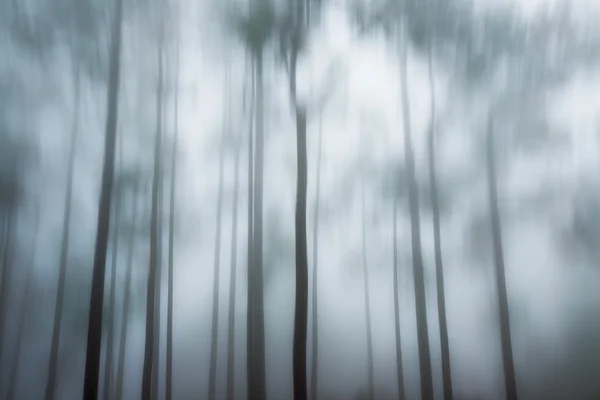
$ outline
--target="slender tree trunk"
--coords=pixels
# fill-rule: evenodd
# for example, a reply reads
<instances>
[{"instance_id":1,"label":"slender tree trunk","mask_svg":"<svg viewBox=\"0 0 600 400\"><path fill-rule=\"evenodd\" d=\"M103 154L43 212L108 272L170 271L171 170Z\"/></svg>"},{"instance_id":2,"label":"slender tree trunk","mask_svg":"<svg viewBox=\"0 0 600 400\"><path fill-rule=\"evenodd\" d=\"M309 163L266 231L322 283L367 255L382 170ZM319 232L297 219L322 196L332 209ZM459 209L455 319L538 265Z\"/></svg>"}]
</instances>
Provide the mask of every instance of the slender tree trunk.
<instances>
[{"instance_id":1,"label":"slender tree trunk","mask_svg":"<svg viewBox=\"0 0 600 400\"><path fill-rule=\"evenodd\" d=\"M156 130L153 179L152 184L152 206L150 234L150 254L147 287L147 292L145 342L144 361L142 381L142 400L147 400L151 399L152 389L152 374L154 361L155 331L156 299L156 288L158 257L159 253L157 248L159 235L158 229L160 185L160 163L162 128L162 105L163 87L162 32L158 48L158 82L156 119Z\"/></svg>"},{"instance_id":2,"label":"slender tree trunk","mask_svg":"<svg viewBox=\"0 0 600 400\"><path fill-rule=\"evenodd\" d=\"M308 301L308 263L306 229L307 176L307 141L306 137L307 125L307 119L306 110L301 107L296 107L297 153L297 180L295 226L296 272L296 289L294 330L293 355L294 400L303 400L307 398L306 356Z\"/></svg>"},{"instance_id":3,"label":"slender tree trunk","mask_svg":"<svg viewBox=\"0 0 600 400\"><path fill-rule=\"evenodd\" d=\"M366 234L365 196L364 179L363 177L362 192L362 237L364 285L364 299L366 323L367 347L367 358L368 380L368 396L369 400L374 400L374 361L372 337L372 333L370 307L370 302L369 277L367 259Z\"/></svg>"},{"instance_id":4,"label":"slender tree trunk","mask_svg":"<svg viewBox=\"0 0 600 400\"><path fill-rule=\"evenodd\" d=\"M221 145L219 157L219 176L217 206L216 217L217 215L214 255L213 288L212 320L211 339L210 367L209 372L209 389L208 396L209 400L214 400L216 391L216 377L217 357L218 337L217 339L218 329L219 290L220 274L220 256L222 220L223 186L225 150L225 138L221 138Z\"/></svg>"},{"instance_id":5,"label":"slender tree trunk","mask_svg":"<svg viewBox=\"0 0 600 400\"><path fill-rule=\"evenodd\" d=\"M237 273L236 269L237 263L237 236L238 216L239 190L240 170L239 172L242 144L242 138L240 137L237 144L234 165L234 189L232 209L232 224L230 277L229 298L228 323L227 367L227 392L226 394L227 400L234 400L235 388L235 313L236 283ZM249 116L250 123L249 130L249 137L252 137L253 103L251 100ZM254 89L252 87L252 93L251 98L253 98Z\"/></svg>"},{"instance_id":6,"label":"slender tree trunk","mask_svg":"<svg viewBox=\"0 0 600 400\"><path fill-rule=\"evenodd\" d=\"M168 266L168 294L167 317L166 372L166 381L165 396L166 400L171 400L173 396L173 300L174 296L173 289L174 272L173 268L174 256L174 240L175 218L175 208L176 170L177 166L176 159L176 155L178 146L179 88L180 60L179 35L177 38L176 75L175 79L174 124L173 150L171 164L171 176L170 199L169 203L170 207L169 214L169 243Z\"/></svg>"},{"instance_id":7,"label":"slender tree trunk","mask_svg":"<svg viewBox=\"0 0 600 400\"><path fill-rule=\"evenodd\" d=\"M119 339L119 349L117 365L117 377L115 399L119 400L123 400L123 389L125 370L125 359L127 340L127 334L129 318L129 312L131 304L131 287L133 260L135 245L135 240L137 224L137 206L138 200L137 196L139 192L139 181L132 196L132 224L128 239L128 251L126 268L126 274L124 286L125 291L124 296Z\"/></svg>"},{"instance_id":8,"label":"slender tree trunk","mask_svg":"<svg viewBox=\"0 0 600 400\"><path fill-rule=\"evenodd\" d=\"M120 73L121 34L122 12L122 0L116 0L115 15L114 14L111 42L109 74L109 86L107 96L107 113L103 173L97 221L97 229L89 315L87 342L85 374L83 398L87 400L96 400L98 396L98 387L100 360L104 292L105 270L112 192L113 186L115 141L117 128L118 100Z\"/></svg>"},{"instance_id":9,"label":"slender tree trunk","mask_svg":"<svg viewBox=\"0 0 600 400\"><path fill-rule=\"evenodd\" d=\"M108 322L106 328L106 334L107 338L104 370L103 397L105 400L109 400L113 398L113 393L111 393L112 367L114 353L113 349L114 331L114 320L116 280L118 256L118 252L119 240L118 233L120 222L120 213L121 201L120 194L116 193L115 206L115 214L113 220L113 233L111 270L110 289L109 297Z\"/></svg>"},{"instance_id":10,"label":"slender tree trunk","mask_svg":"<svg viewBox=\"0 0 600 400\"><path fill-rule=\"evenodd\" d=\"M433 229L436 272L437 300L440 335L441 356L444 398L446 400L453 400L451 373L451 369L448 332L446 312L442 253L441 245L441 230L436 166L435 143L436 116L435 111L435 92L431 48L428 48L428 61L429 77L431 92L431 123L428 141L428 156L430 180L430 188L433 218Z\"/></svg>"},{"instance_id":11,"label":"slender tree trunk","mask_svg":"<svg viewBox=\"0 0 600 400\"><path fill-rule=\"evenodd\" d=\"M0 284L0 361L2 358L3 350L5 342L5 337L8 309L9 293L10 283L12 280L12 274L13 270L12 261L13 231L16 227L15 204L10 204L7 213L5 224L4 252L2 261L3 265L2 274ZM2 375L2 369L0 365L0 378Z\"/></svg>"},{"instance_id":12,"label":"slender tree trunk","mask_svg":"<svg viewBox=\"0 0 600 400\"><path fill-rule=\"evenodd\" d=\"M394 194L393 205L393 276L394 306L395 328L396 353L397 367L397 376L398 396L400 400L406 399L403 373L402 354L400 319L399 294L399 283L398 285L399 275L398 255L397 246L397 199Z\"/></svg>"},{"instance_id":13,"label":"slender tree trunk","mask_svg":"<svg viewBox=\"0 0 600 400\"><path fill-rule=\"evenodd\" d=\"M162 255L163 243L163 211L164 197L162 168L162 156L159 160L160 167L159 170L159 189L158 212L158 224L157 251L155 293L154 342L152 372L151 399L158 400L160 373L160 340L161 326L160 322L162 299L161 301L162 285L163 259ZM161 113L163 112L161 107Z\"/></svg>"},{"instance_id":14,"label":"slender tree trunk","mask_svg":"<svg viewBox=\"0 0 600 400\"><path fill-rule=\"evenodd\" d=\"M228 341L227 374L227 400L234 400L234 386L235 364L234 348L235 346L235 305L236 283L237 244L238 199L239 195L239 164L241 144L238 144L236 151L234 167L234 189L232 209L232 229L230 279L229 295L228 326Z\"/></svg>"},{"instance_id":15,"label":"slender tree trunk","mask_svg":"<svg viewBox=\"0 0 600 400\"><path fill-rule=\"evenodd\" d=\"M27 265L25 273L26 274L24 291L20 313L17 328L17 341L12 360L8 389L7 400L15 400L16 386L20 365L26 316L29 315L27 311L29 307L33 270L35 266L35 260L38 242L38 229L39 215L37 209L34 224L34 234L30 256L30 259Z\"/></svg>"},{"instance_id":16,"label":"slender tree trunk","mask_svg":"<svg viewBox=\"0 0 600 400\"><path fill-rule=\"evenodd\" d=\"M73 123L71 135L68 159L67 182L63 215L62 240L60 258L58 281L55 303L54 318L50 353L45 392L45 400L53 400L55 397L60 337L63 307L69 248L70 230L71 208L73 193L73 185L74 165L79 125L80 74L78 65L75 65L74 78L74 102L75 106Z\"/></svg>"},{"instance_id":17,"label":"slender tree trunk","mask_svg":"<svg viewBox=\"0 0 600 400\"><path fill-rule=\"evenodd\" d=\"M411 233L413 268L414 281L419 357L421 388L421 398L428 399L433 399L433 389L429 342L428 333L424 273L420 234L420 222L418 196L418 189L415 174L415 162L411 134L410 111L407 81L407 39L403 38L401 54L401 85L403 116L404 122L405 156L411 226Z\"/></svg>"},{"instance_id":18,"label":"slender tree trunk","mask_svg":"<svg viewBox=\"0 0 600 400\"><path fill-rule=\"evenodd\" d=\"M517 400L517 389L511 339L510 318L505 273L503 249L498 201L497 186L497 177L495 161L494 140L492 121L491 116L488 123L487 138L487 163L488 187L490 210L490 217L493 243L499 311L499 319L501 338L502 357L505 383L506 396L508 400Z\"/></svg>"},{"instance_id":19,"label":"slender tree trunk","mask_svg":"<svg viewBox=\"0 0 600 400\"><path fill-rule=\"evenodd\" d=\"M263 61L262 54L259 54L256 61L256 87L257 91L256 114L256 151L255 182L254 193L255 197L254 206L253 241L254 247L253 258L254 264L253 268L254 304L253 338L254 342L253 349L255 360L254 369L256 388L251 400L266 400L266 373L265 350L263 271L263 208L264 144L264 120L263 75Z\"/></svg>"},{"instance_id":20,"label":"slender tree trunk","mask_svg":"<svg viewBox=\"0 0 600 400\"><path fill-rule=\"evenodd\" d=\"M322 148L322 114L319 121L319 130L316 172L316 187L315 210L313 225L314 229L313 240L313 265L312 288L312 349L311 386L311 400L317 400L318 394L318 316L318 244L320 201L320 184L321 170Z\"/></svg>"},{"instance_id":21,"label":"slender tree trunk","mask_svg":"<svg viewBox=\"0 0 600 400\"><path fill-rule=\"evenodd\" d=\"M255 372L254 363L255 359L254 344L254 278L253 280L254 272L254 145L252 123L251 121L249 132L248 157L248 208L247 217L248 219L247 226L247 317L247 384L248 400L254 400L253 396L255 391ZM253 90L252 101L256 105L255 78L255 61L253 58L252 69ZM253 108L254 118L257 118L257 110Z\"/></svg>"},{"instance_id":22,"label":"slender tree trunk","mask_svg":"<svg viewBox=\"0 0 600 400\"><path fill-rule=\"evenodd\" d=\"M112 231L113 238L112 247L111 274L109 299L108 322L106 328L107 343L106 348L104 376L103 391L104 399L109 400L113 399L114 393L112 393L112 368L114 353L114 347L113 343L114 339L115 301L117 280L116 278L118 262L119 232L119 228L121 221L120 212L122 199L120 191L118 187L115 194L115 208ZM123 160L123 155L122 140L120 140L118 151L119 151L119 157L118 164L122 164Z\"/></svg>"}]
</instances>

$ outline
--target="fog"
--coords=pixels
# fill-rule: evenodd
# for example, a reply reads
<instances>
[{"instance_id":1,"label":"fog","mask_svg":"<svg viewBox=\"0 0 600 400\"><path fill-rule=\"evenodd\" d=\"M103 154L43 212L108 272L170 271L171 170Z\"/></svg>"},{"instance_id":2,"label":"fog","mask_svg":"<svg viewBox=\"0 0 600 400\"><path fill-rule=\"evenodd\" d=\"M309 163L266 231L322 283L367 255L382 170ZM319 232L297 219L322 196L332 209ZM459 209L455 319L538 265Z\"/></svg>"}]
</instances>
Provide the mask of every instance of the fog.
<instances>
[{"instance_id":1,"label":"fog","mask_svg":"<svg viewBox=\"0 0 600 400\"><path fill-rule=\"evenodd\" d=\"M434 399L451 399L444 385L442 314L446 316L452 396L457 400L511 399L506 356L513 362L519 399L600 399L600 180L600 54L599 5L592 0L404 0L301 0L144 1L122 0L0 0L0 399L262 399L251 391L247 366L261 358L260 349L248 356L248 310L263 314L266 399L427 399L419 316L425 318ZM303 381L294 365L297 272L303 269L301 225L304 229L308 271L305 394L294 393L294 380ZM313 290L318 293L318 383L313 395ZM101 325L99 364L89 355L94 316ZM302 165L307 168L306 215L297 201ZM120 62L114 59L117 6L122 3ZM306 159L297 157L302 111L305 116ZM431 187L430 134L434 136L437 193ZM101 315L93 305L92 285L104 285ZM304 23L293 22L295 3L310 4ZM443 313L439 308L438 262L443 262ZM114 183L106 187L108 152L114 157ZM168 344L169 290L172 294L172 354ZM423 273L425 309L419 310L419 270ZM296 28L302 37L302 49L295 54L291 34ZM502 320L502 283L504 277L509 318ZM263 304L249 306L249 289L264 296ZM154 270L158 283L153 291L159 301L148 300ZM156 371L150 381L143 377L148 362ZM399 393L398 364L402 367L404 393ZM58 339L56 361L51 358L52 338ZM116 113L111 131L111 84ZM253 191L249 197L249 165L253 165ZM236 273L235 293L230 297L232 267ZM96 267L105 268L103 281L92 272ZM260 154L264 154L264 175L259 178ZM253 160L249 160L249 137L254 139ZM233 357L233 375L228 376L228 355ZM254 340L262 334L255 316ZM494 217L494 192L497 196L498 225ZM254 224L248 227L249 198ZM228 354L228 339L233 335L233 353ZM103 251L102 220L107 228ZM109 136L117 134L111 153ZM513 350L502 353L507 339Z\"/></svg>"}]
</instances>

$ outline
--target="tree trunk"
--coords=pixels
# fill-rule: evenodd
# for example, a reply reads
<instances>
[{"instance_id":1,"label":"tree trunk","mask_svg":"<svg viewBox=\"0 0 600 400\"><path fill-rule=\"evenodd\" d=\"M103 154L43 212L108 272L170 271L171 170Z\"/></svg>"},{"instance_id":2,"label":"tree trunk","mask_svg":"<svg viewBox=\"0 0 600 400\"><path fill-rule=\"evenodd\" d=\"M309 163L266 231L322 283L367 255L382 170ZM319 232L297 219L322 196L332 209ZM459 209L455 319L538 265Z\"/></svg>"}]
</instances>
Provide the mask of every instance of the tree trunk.
<instances>
[{"instance_id":1,"label":"tree trunk","mask_svg":"<svg viewBox=\"0 0 600 400\"><path fill-rule=\"evenodd\" d=\"M8 209L5 224L5 230L3 262L2 274L0 284L0 361L2 358L3 350L5 342L5 336L7 319L9 295L10 283L12 280L13 265L12 264L13 230L17 225L15 221L15 204L11 204ZM2 376L1 372L2 370L0 365L0 376Z\"/></svg>"},{"instance_id":2,"label":"tree trunk","mask_svg":"<svg viewBox=\"0 0 600 400\"><path fill-rule=\"evenodd\" d=\"M220 269L220 257L222 218L223 187L225 148L225 132L221 140L221 145L219 157L219 176L217 206L216 217L217 215L214 255L213 288L212 320L211 339L210 367L209 372L209 389L208 396L209 400L214 400L216 391L216 369L217 365L218 327L219 293Z\"/></svg>"},{"instance_id":3,"label":"tree trunk","mask_svg":"<svg viewBox=\"0 0 600 400\"><path fill-rule=\"evenodd\" d=\"M128 239L128 250L125 281L124 286L125 291L124 296L120 330L118 359L117 370L117 377L115 399L119 400L123 400L123 389L125 369L125 359L127 339L127 333L129 318L129 314L131 299L131 287L133 260L135 245L135 241L137 222L137 208L139 188L139 181L132 196L133 207L132 212L132 224Z\"/></svg>"},{"instance_id":4,"label":"tree trunk","mask_svg":"<svg viewBox=\"0 0 600 400\"><path fill-rule=\"evenodd\" d=\"M256 109L256 155L254 200L253 246L254 244L253 259L252 285L254 286L253 312L253 338L254 366L255 390L250 400L266 400L266 373L265 350L264 308L263 275L263 194L264 158L264 121L263 76L263 61L262 54L258 54L256 61L256 86L257 90Z\"/></svg>"},{"instance_id":5,"label":"tree trunk","mask_svg":"<svg viewBox=\"0 0 600 400\"><path fill-rule=\"evenodd\" d=\"M237 144L234 165L234 189L232 209L232 226L231 249L230 283L229 292L228 329L227 360L227 391L226 396L227 400L234 400L235 388L235 311L236 285L237 241L238 210L239 196L239 171L242 142L242 138L240 137ZM250 105L249 120L250 120L249 135L251 138L252 132L253 110L252 101ZM254 90L252 87L252 98Z\"/></svg>"},{"instance_id":6,"label":"tree trunk","mask_svg":"<svg viewBox=\"0 0 600 400\"><path fill-rule=\"evenodd\" d=\"M295 227L296 277L293 355L294 400L305 400L307 397L306 356L308 301L308 263L306 229L307 176L307 141L306 137L307 125L307 117L305 108L296 106L297 152L297 178Z\"/></svg>"},{"instance_id":7,"label":"tree trunk","mask_svg":"<svg viewBox=\"0 0 600 400\"><path fill-rule=\"evenodd\" d=\"M98 387L100 360L104 292L105 268L108 238L112 191L113 187L115 141L117 128L118 100L120 73L121 34L122 14L122 0L117 0L113 22L111 42L109 74L109 86L107 96L107 113L103 173L97 221L97 229L90 303L87 341L85 374L83 398L87 400L96 400L98 395Z\"/></svg>"},{"instance_id":8,"label":"tree trunk","mask_svg":"<svg viewBox=\"0 0 600 400\"><path fill-rule=\"evenodd\" d=\"M509 310L506 284L500 216L499 212L497 188L497 176L495 162L494 139L492 121L491 116L488 122L487 137L487 163L488 185L490 212L490 217L494 254L494 261L495 267L498 298L500 330L503 366L505 383L506 396L508 400L517 400L517 390L514 363L512 349Z\"/></svg>"},{"instance_id":9,"label":"tree trunk","mask_svg":"<svg viewBox=\"0 0 600 400\"><path fill-rule=\"evenodd\" d=\"M248 400L254 400L253 396L255 391L255 372L254 363L255 359L254 342L254 281L253 277L254 273L254 178L254 145L252 123L251 121L249 132L248 157L248 209L247 216L248 220L247 225L247 298L247 383ZM253 89L252 102L256 103L255 82L255 64L253 61L252 66L252 71ZM252 112L257 119L256 109Z\"/></svg>"},{"instance_id":10,"label":"tree trunk","mask_svg":"<svg viewBox=\"0 0 600 400\"><path fill-rule=\"evenodd\" d=\"M80 87L80 75L79 66L75 64L74 79L74 104L75 106L73 124L71 134L68 159L67 182L63 215L62 239L57 290L56 295L53 326L50 355L46 382L45 395L45 400L53 400L55 397L60 337L63 308L66 275L67 269L69 247L70 231L71 208L73 193L73 181L76 147L79 128L79 109Z\"/></svg>"},{"instance_id":11,"label":"tree trunk","mask_svg":"<svg viewBox=\"0 0 600 400\"><path fill-rule=\"evenodd\" d=\"M176 74L175 81L174 127L173 150L171 164L171 172L169 223L169 242L168 265L168 294L167 317L167 333L166 356L166 381L165 396L166 400L171 400L173 396L173 388L172 384L173 378L173 366L173 300L174 296L173 289L173 283L174 273L173 269L174 251L175 207L176 169L177 165L176 160L176 156L178 143L179 91L180 59L180 54L179 35L177 38Z\"/></svg>"},{"instance_id":12,"label":"tree trunk","mask_svg":"<svg viewBox=\"0 0 600 400\"><path fill-rule=\"evenodd\" d=\"M159 234L158 229L160 185L160 162L162 127L162 107L163 85L162 42L162 32L158 48L158 84L156 118L156 130L153 179L152 184L152 205L150 235L150 251L147 290L145 341L144 361L142 383L142 399L147 400L151 399L152 391L152 384L153 366L155 359L154 355L155 337L156 293L157 270L158 260L158 244Z\"/></svg>"},{"instance_id":13,"label":"tree trunk","mask_svg":"<svg viewBox=\"0 0 600 400\"><path fill-rule=\"evenodd\" d=\"M29 306L32 281L33 270L35 266L35 260L38 242L39 211L37 209L35 218L33 243L31 251L29 263L27 265L25 273L25 285L21 308L17 328L17 341L12 360L8 389L7 400L14 400L16 393L16 385L19 371L26 317L28 314L27 310Z\"/></svg>"},{"instance_id":14,"label":"tree trunk","mask_svg":"<svg viewBox=\"0 0 600 400\"><path fill-rule=\"evenodd\" d=\"M118 261L119 233L120 218L120 212L122 199L120 191L118 187L115 193L115 210L112 231L113 238L112 249L111 274L109 299L108 322L106 328L107 343L106 348L104 376L103 393L104 400L111 400L115 394L112 393L112 368L114 353L114 348L113 344L114 338L115 302L117 278L116 280ZM119 147L119 159L116 163L123 164L123 157L122 140L120 140Z\"/></svg>"},{"instance_id":15,"label":"tree trunk","mask_svg":"<svg viewBox=\"0 0 600 400\"><path fill-rule=\"evenodd\" d=\"M428 51L429 77L431 92L431 113L430 130L428 140L428 156L430 180L430 190L433 218L433 227L436 275L437 299L438 313L440 336L441 356L444 400L453 400L451 373L451 369L448 332L446 312L443 265L441 243L441 235L439 201L437 179L435 148L435 131L436 127L435 100L435 92L431 48Z\"/></svg>"},{"instance_id":16,"label":"tree trunk","mask_svg":"<svg viewBox=\"0 0 600 400\"><path fill-rule=\"evenodd\" d=\"M163 211L164 197L162 168L162 156L159 159L159 190L157 231L158 229L157 245L157 256L156 271L155 294L154 341L152 372L151 399L158 400L160 372L160 338L161 328L160 321L162 300L161 302L162 284L162 267L163 259L162 255L163 243ZM161 106L161 113L163 112Z\"/></svg>"},{"instance_id":17,"label":"tree trunk","mask_svg":"<svg viewBox=\"0 0 600 400\"><path fill-rule=\"evenodd\" d=\"M320 184L321 170L322 148L322 114L319 121L319 130L316 171L316 188L315 211L313 225L314 229L313 240L313 265L312 288L312 345L311 388L310 400L317 400L318 396L318 306L318 244L320 200Z\"/></svg>"},{"instance_id":18,"label":"tree trunk","mask_svg":"<svg viewBox=\"0 0 600 400\"><path fill-rule=\"evenodd\" d=\"M397 244L397 199L394 194L393 203L393 280L394 302L395 332L396 349L397 369L398 399L403 400L406 398L405 392L403 372L401 336L400 323L399 291L398 278L399 280L399 272Z\"/></svg>"},{"instance_id":19,"label":"tree trunk","mask_svg":"<svg viewBox=\"0 0 600 400\"><path fill-rule=\"evenodd\" d=\"M427 320L424 273L420 234L420 222L418 198L418 189L415 174L415 162L412 144L409 100L407 82L407 38L403 38L401 54L401 85L402 103L404 122L405 156L411 226L411 233L413 268L414 281L419 357L421 388L421 398L428 399L433 399L433 389Z\"/></svg>"},{"instance_id":20,"label":"tree trunk","mask_svg":"<svg viewBox=\"0 0 600 400\"><path fill-rule=\"evenodd\" d=\"M367 351L368 387L368 400L375 400L374 387L374 362L372 336L371 326L369 278L367 259L366 234L365 196L365 183L363 177L362 190L362 200L361 204L362 208L362 249L364 281L364 300L366 323Z\"/></svg>"}]
</instances>

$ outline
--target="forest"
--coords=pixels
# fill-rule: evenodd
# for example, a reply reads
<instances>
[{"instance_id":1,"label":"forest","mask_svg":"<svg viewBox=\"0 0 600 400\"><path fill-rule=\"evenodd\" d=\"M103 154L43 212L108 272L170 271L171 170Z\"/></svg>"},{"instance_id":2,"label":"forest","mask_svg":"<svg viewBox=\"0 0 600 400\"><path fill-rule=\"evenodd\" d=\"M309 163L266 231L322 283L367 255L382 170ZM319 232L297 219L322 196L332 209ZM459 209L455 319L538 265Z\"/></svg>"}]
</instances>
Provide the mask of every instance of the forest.
<instances>
[{"instance_id":1,"label":"forest","mask_svg":"<svg viewBox=\"0 0 600 400\"><path fill-rule=\"evenodd\" d=\"M173 400L413 400L600 400L600 177L600 72L600 2L585 0L0 0L0 400Z\"/></svg>"}]
</instances>

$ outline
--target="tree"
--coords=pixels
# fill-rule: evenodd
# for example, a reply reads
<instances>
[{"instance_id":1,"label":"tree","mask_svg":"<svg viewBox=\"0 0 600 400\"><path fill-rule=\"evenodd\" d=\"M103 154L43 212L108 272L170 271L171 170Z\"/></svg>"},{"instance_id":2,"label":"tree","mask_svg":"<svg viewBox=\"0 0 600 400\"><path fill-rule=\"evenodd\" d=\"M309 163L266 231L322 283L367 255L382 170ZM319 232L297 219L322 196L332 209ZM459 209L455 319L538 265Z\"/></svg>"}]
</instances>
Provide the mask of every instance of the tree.
<instances>
[{"instance_id":1,"label":"tree","mask_svg":"<svg viewBox=\"0 0 600 400\"><path fill-rule=\"evenodd\" d=\"M420 233L420 224L418 190L415 175L415 159L412 144L407 74L407 60L408 38L405 37L401 44L400 57L401 73L401 87L404 139L404 145L406 169L406 180L408 188L409 206L411 225L411 234L413 270L417 324L421 389L421 397L427 399L433 398L433 389L426 309L424 273Z\"/></svg>"},{"instance_id":2,"label":"tree","mask_svg":"<svg viewBox=\"0 0 600 400\"><path fill-rule=\"evenodd\" d=\"M169 231L168 275L168 294L167 317L167 339L166 362L166 400L171 400L173 395L172 381L173 377L172 367L173 353L173 288L174 270L173 271L174 254L175 207L176 171L177 164L176 160L179 132L178 128L179 114L179 94L180 60L180 35L178 31L176 46L176 62L174 104L174 129L173 150L171 164L170 190Z\"/></svg>"},{"instance_id":3,"label":"tree","mask_svg":"<svg viewBox=\"0 0 600 400\"><path fill-rule=\"evenodd\" d=\"M489 118L486 139L487 161L486 165L489 201L490 216L496 277L496 281L498 296L501 347L502 351L502 361L504 372L505 387L507 400L517 400L517 390L512 347L508 300L504 263L500 216L498 202L496 168L495 163L493 127L493 119Z\"/></svg>"},{"instance_id":4,"label":"tree","mask_svg":"<svg viewBox=\"0 0 600 400\"><path fill-rule=\"evenodd\" d=\"M256 144L252 135L249 141L249 161L248 250L247 354L248 399L253 400L266 399L266 376L263 289L262 201L263 179L264 122L263 75L263 51L274 32L275 24L274 11L269 0L254 0L251 4L248 14L240 14L235 10L230 17L230 22L233 26L234 31L238 34L253 60L255 115L255 126Z\"/></svg>"},{"instance_id":5,"label":"tree","mask_svg":"<svg viewBox=\"0 0 600 400\"><path fill-rule=\"evenodd\" d=\"M128 251L126 265L126 273L124 285L124 295L120 328L118 357L117 362L117 379L116 384L115 399L120 400L123 398L123 392L125 369L125 358L127 343L127 332L129 324L129 315L131 306L132 278L132 271L135 246L135 239L137 232L139 195L141 191L141 175L138 169L135 180L136 182L131 194L132 204L132 215L130 231L128 237Z\"/></svg>"},{"instance_id":6,"label":"tree","mask_svg":"<svg viewBox=\"0 0 600 400\"><path fill-rule=\"evenodd\" d=\"M313 227L314 225L313 240L313 260L312 293L312 355L311 378L311 392L310 399L317 400L318 396L318 306L318 245L320 194L321 160L322 158L322 115L320 115L319 124L317 159L316 170L317 168L316 179L316 192Z\"/></svg>"},{"instance_id":7,"label":"tree","mask_svg":"<svg viewBox=\"0 0 600 400\"><path fill-rule=\"evenodd\" d=\"M113 24L111 34L111 45L109 65L109 75L107 97L107 109L104 158L104 162L99 207L95 250L89 315L84 390L83 399L97 400L100 360L102 323L104 294L105 267L107 251L109 226L115 158L115 147L117 124L120 71L121 35L123 0L117 0L114 9Z\"/></svg>"},{"instance_id":8,"label":"tree","mask_svg":"<svg viewBox=\"0 0 600 400\"><path fill-rule=\"evenodd\" d=\"M398 255L397 242L397 222L398 200L395 193L392 198L393 206L393 233L392 237L393 247L393 282L395 333L396 356L397 374L398 398L401 400L405 399L404 379L403 374L402 354L401 335L400 324L399 289L398 283L399 275Z\"/></svg>"},{"instance_id":9,"label":"tree","mask_svg":"<svg viewBox=\"0 0 600 400\"><path fill-rule=\"evenodd\" d=\"M225 138L222 136L220 145L219 158L218 195L217 199L216 226L214 256L213 285L212 321L211 338L211 348L210 359L208 396L209 400L215 400L216 382L217 346L218 320L219 296L220 248L221 238L223 191L224 163L225 159ZM226 73L227 87L225 93L229 93L230 79L228 69ZM229 119L230 115L226 112L224 118ZM224 127L225 131L229 129ZM228 103L231 100L227 99Z\"/></svg>"},{"instance_id":10,"label":"tree","mask_svg":"<svg viewBox=\"0 0 600 400\"><path fill-rule=\"evenodd\" d=\"M156 107L156 130L154 156L154 166L152 184L152 210L150 226L150 254L147 285L145 344L143 373L142 384L142 399L150 399L152 394L152 377L153 365L155 360L154 349L155 344L156 292L156 285L158 269L158 247L159 233L158 229L160 185L160 178L162 127L163 67L163 27L161 20L159 30L159 40L157 48L158 80Z\"/></svg>"},{"instance_id":11,"label":"tree","mask_svg":"<svg viewBox=\"0 0 600 400\"><path fill-rule=\"evenodd\" d=\"M436 119L435 84L435 79L433 73L433 63L432 59L431 48L429 48L428 61L428 65L431 94L431 116L430 127L427 142L431 206L433 217L433 226L434 246L436 273L437 302L441 353L444 400L453 400L449 345L444 284L444 277L442 251L440 220L440 212L436 165L435 142L435 136L437 123Z\"/></svg>"},{"instance_id":12,"label":"tree","mask_svg":"<svg viewBox=\"0 0 600 400\"><path fill-rule=\"evenodd\" d=\"M35 264L38 242L39 210L37 207L35 211L32 245L29 262L26 264L25 279L25 285L17 327L17 341L12 360L7 396L7 400L14 400L16 393L16 385L19 369L23 342L23 338L27 312L29 305L31 293L32 279L33 272L35 267Z\"/></svg>"},{"instance_id":13,"label":"tree","mask_svg":"<svg viewBox=\"0 0 600 400\"><path fill-rule=\"evenodd\" d=\"M372 336L372 330L370 308L370 292L368 267L367 258L366 233L365 197L365 180L363 176L361 192L361 205L362 227L362 253L364 282L364 304L365 308L367 347L367 362L368 384L368 400L375 400L374 375L374 362Z\"/></svg>"},{"instance_id":14,"label":"tree","mask_svg":"<svg viewBox=\"0 0 600 400\"><path fill-rule=\"evenodd\" d=\"M236 269L237 257L237 236L238 214L239 180L239 169L242 144L242 137L237 137L236 142L234 165L234 189L232 207L232 222L231 253L230 282L229 292L228 329L227 362L227 392L226 396L228 400L234 400L235 350L235 301L237 273ZM250 123L248 135L250 139L252 135L253 107L253 103L251 100L248 113ZM253 79L251 75L252 84L251 93L252 100L254 95Z\"/></svg>"},{"instance_id":15,"label":"tree","mask_svg":"<svg viewBox=\"0 0 600 400\"><path fill-rule=\"evenodd\" d=\"M64 212L58 282L56 295L54 317L52 339L45 394L46 399L51 400L55 398L59 344L63 309L65 284L68 253L69 249L70 229L71 206L73 195L73 180L76 145L79 128L79 109L80 87L80 73L78 64L75 61L74 72L74 102L75 108L69 148L67 176L67 185L65 195Z\"/></svg>"}]
</instances>

